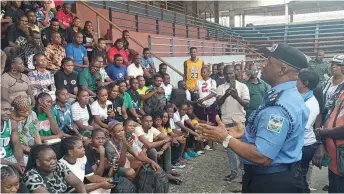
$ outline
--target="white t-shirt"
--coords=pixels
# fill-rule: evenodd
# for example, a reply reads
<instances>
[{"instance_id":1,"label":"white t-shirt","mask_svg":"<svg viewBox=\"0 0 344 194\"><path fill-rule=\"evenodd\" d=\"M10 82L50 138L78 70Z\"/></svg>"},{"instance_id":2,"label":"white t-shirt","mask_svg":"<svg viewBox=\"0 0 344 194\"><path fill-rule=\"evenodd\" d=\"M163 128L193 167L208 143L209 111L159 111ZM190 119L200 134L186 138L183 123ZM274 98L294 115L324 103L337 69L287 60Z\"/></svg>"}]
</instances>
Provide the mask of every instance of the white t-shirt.
<instances>
[{"instance_id":1,"label":"white t-shirt","mask_svg":"<svg viewBox=\"0 0 344 194\"><path fill-rule=\"evenodd\" d=\"M316 137L313 130L313 126L317 117L317 116L320 112L319 104L315 96L310 97L305 103L310 112L307 123L305 127L305 131L304 146L306 146L314 144L316 141Z\"/></svg>"},{"instance_id":2,"label":"white t-shirt","mask_svg":"<svg viewBox=\"0 0 344 194\"><path fill-rule=\"evenodd\" d=\"M161 86L164 90L165 91L165 95L166 99L170 100L171 95L173 87L171 84L168 84L166 87L164 83L162 83Z\"/></svg>"},{"instance_id":3,"label":"white t-shirt","mask_svg":"<svg viewBox=\"0 0 344 194\"><path fill-rule=\"evenodd\" d=\"M175 130L181 131L181 129L176 123L180 121L183 125L184 123L184 122L190 119L185 113L185 115L181 117L178 111L173 114L173 119L175 127Z\"/></svg>"},{"instance_id":4,"label":"white t-shirt","mask_svg":"<svg viewBox=\"0 0 344 194\"><path fill-rule=\"evenodd\" d=\"M73 173L74 174L80 179L78 180L84 181L84 179L85 177L93 175L95 173L87 172L86 174L86 168L87 158L85 155L83 158L79 158L77 159L75 164L71 164L68 162L63 158L60 159L60 162L64 163Z\"/></svg>"},{"instance_id":5,"label":"white t-shirt","mask_svg":"<svg viewBox=\"0 0 344 194\"><path fill-rule=\"evenodd\" d=\"M186 99L189 101L191 101L191 94L189 90L185 90L186 94Z\"/></svg>"},{"instance_id":6,"label":"white t-shirt","mask_svg":"<svg viewBox=\"0 0 344 194\"><path fill-rule=\"evenodd\" d=\"M206 80L197 80L196 85L196 90L199 95L199 98L202 99L207 96L211 94L212 93L216 94L216 81L210 78L209 79L205 81ZM216 97L215 96L203 102L203 104L207 107L211 106L216 101Z\"/></svg>"},{"instance_id":7,"label":"white t-shirt","mask_svg":"<svg viewBox=\"0 0 344 194\"><path fill-rule=\"evenodd\" d=\"M239 105L241 104L231 96L229 96L222 105L221 108L222 118L222 122L225 124L229 124L233 123L232 118L236 120L237 121L244 123L246 120L245 115L246 117L246 111L245 111L243 106ZM235 81L236 84L235 87L238 93L238 96L243 100L250 100L249 90L247 86L241 82ZM230 84L227 82L218 87L216 91L217 95L221 96L225 94L227 89L230 88Z\"/></svg>"},{"instance_id":8,"label":"white t-shirt","mask_svg":"<svg viewBox=\"0 0 344 194\"><path fill-rule=\"evenodd\" d=\"M136 78L136 77L140 75L143 76L144 73L142 68L140 64L139 68L138 69L134 63L132 64L130 64L127 68L127 70L128 76L132 76Z\"/></svg>"},{"instance_id":9,"label":"white t-shirt","mask_svg":"<svg viewBox=\"0 0 344 194\"><path fill-rule=\"evenodd\" d=\"M91 108L92 115L99 115L101 119L102 120L107 119L108 115L107 112L107 108L108 105L112 105L112 102L108 100L107 99L106 106L105 108L103 108L99 105L98 100L97 100L93 102L90 108Z\"/></svg>"},{"instance_id":10,"label":"white t-shirt","mask_svg":"<svg viewBox=\"0 0 344 194\"><path fill-rule=\"evenodd\" d=\"M89 118L89 114L86 105L85 108L81 108L78 102L76 102L72 104L72 113L73 119L74 121L81 120L83 125L88 126L89 126L88 122Z\"/></svg>"},{"instance_id":11,"label":"white t-shirt","mask_svg":"<svg viewBox=\"0 0 344 194\"><path fill-rule=\"evenodd\" d=\"M152 142L154 141L154 137L157 137L161 132L157 129L153 127L150 129L149 129L147 133L145 133L142 127L143 126L139 126L135 128L135 134L136 134L139 146L142 147L143 145L143 144L139 139L140 136L144 136L147 140L148 142Z\"/></svg>"}]
</instances>

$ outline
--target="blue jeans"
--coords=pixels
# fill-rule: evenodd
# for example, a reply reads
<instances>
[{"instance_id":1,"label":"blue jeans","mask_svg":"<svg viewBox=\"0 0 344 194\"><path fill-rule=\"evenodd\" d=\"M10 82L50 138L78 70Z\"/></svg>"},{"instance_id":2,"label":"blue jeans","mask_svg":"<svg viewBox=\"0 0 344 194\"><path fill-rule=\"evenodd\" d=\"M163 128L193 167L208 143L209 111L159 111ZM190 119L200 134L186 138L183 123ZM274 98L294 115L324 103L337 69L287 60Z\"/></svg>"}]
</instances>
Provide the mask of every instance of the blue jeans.
<instances>
[{"instance_id":1,"label":"blue jeans","mask_svg":"<svg viewBox=\"0 0 344 194\"><path fill-rule=\"evenodd\" d=\"M229 162L229 167L231 171L231 174L235 173L236 175L238 171L237 157L238 158L237 154L230 149L228 148L226 148L226 150ZM230 124L226 124L226 127L233 127L236 125L232 123ZM243 164L240 162L239 166L241 171L243 172Z\"/></svg>"}]
</instances>

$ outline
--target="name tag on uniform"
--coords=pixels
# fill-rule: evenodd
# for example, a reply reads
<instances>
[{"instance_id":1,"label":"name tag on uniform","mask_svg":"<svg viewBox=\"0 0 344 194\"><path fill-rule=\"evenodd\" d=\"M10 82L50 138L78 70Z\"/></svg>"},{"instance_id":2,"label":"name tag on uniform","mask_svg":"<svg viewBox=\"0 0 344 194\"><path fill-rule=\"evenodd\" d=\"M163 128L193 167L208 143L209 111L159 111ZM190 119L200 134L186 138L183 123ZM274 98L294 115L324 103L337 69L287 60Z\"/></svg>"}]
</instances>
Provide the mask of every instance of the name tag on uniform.
<instances>
[{"instance_id":1,"label":"name tag on uniform","mask_svg":"<svg viewBox=\"0 0 344 194\"><path fill-rule=\"evenodd\" d=\"M284 117L277 115L271 114L267 125L267 130L278 133L280 133L281 130L283 126L285 119Z\"/></svg>"}]
</instances>

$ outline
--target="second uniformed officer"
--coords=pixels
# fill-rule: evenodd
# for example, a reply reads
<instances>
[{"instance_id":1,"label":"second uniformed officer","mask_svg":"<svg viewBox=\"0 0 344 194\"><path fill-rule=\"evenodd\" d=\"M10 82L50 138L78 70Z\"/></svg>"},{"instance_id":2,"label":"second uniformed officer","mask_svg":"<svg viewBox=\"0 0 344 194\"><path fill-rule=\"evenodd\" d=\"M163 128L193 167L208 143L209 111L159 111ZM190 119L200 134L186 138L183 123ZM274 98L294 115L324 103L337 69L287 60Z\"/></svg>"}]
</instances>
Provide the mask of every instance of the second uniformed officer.
<instances>
[{"instance_id":1,"label":"second uniformed officer","mask_svg":"<svg viewBox=\"0 0 344 194\"><path fill-rule=\"evenodd\" d=\"M245 173L243 179L242 192L261 192L268 193L272 192L277 193L279 192L290 193L302 192L302 179L300 163L304 138L305 125L308 119L309 111L296 87L296 81L298 77L299 70L308 66L307 60L302 52L285 44L275 44L270 48L261 49L261 51L267 59L267 64L263 67L261 78L272 86L271 87L259 108L250 117L244 133L242 142L236 139L243 134L243 125L239 124L235 127L226 129L221 122L218 127L200 124L197 127L198 132L206 139L221 142L240 156L244 166Z\"/></svg>"}]
</instances>

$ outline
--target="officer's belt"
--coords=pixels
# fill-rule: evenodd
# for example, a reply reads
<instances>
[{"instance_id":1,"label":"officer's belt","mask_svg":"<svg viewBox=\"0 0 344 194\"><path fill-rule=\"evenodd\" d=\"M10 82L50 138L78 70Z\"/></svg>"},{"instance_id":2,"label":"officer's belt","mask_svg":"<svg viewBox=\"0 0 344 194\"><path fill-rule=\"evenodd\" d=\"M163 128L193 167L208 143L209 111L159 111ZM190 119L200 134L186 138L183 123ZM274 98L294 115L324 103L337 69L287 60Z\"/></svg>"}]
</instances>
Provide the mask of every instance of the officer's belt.
<instances>
[{"instance_id":1,"label":"officer's belt","mask_svg":"<svg viewBox=\"0 0 344 194\"><path fill-rule=\"evenodd\" d=\"M263 166L251 165L245 164L244 167L245 175L246 173L251 174L268 174L280 172L286 171L290 169L297 163L292 163L290 164L281 164L270 166Z\"/></svg>"}]
</instances>

